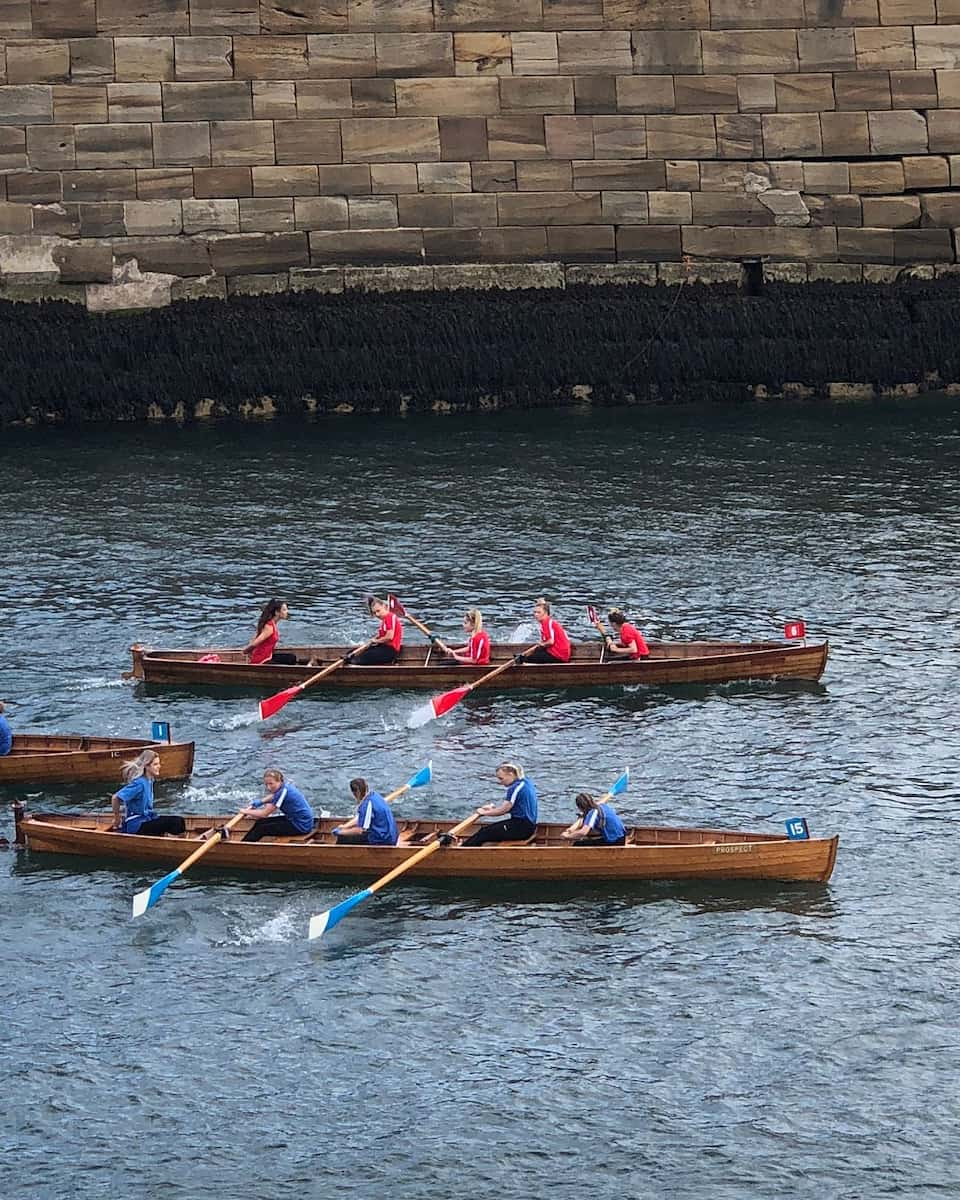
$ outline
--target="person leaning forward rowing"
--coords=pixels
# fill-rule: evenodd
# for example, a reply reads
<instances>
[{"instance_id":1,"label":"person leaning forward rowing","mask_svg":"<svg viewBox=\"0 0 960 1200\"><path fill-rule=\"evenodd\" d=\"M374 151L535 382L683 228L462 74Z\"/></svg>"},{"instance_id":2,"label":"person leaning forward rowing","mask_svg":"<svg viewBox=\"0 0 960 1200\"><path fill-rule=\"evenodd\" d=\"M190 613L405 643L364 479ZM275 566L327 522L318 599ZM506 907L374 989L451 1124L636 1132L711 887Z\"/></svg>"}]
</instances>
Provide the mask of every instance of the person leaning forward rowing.
<instances>
[{"instance_id":1,"label":"person leaning forward rowing","mask_svg":"<svg viewBox=\"0 0 960 1200\"><path fill-rule=\"evenodd\" d=\"M604 639L605 647L610 654L620 657L628 657L633 660L649 657L649 648L642 634L627 618L621 609L610 609L607 617L617 633L617 641L610 635L605 635Z\"/></svg>"},{"instance_id":2,"label":"person leaning forward rowing","mask_svg":"<svg viewBox=\"0 0 960 1200\"><path fill-rule=\"evenodd\" d=\"M352 652L346 656L347 662L353 665L391 665L399 659L403 636L403 626L397 613L393 612L387 602L377 597L371 597L367 602L369 613L380 621L377 633L367 648L357 653Z\"/></svg>"},{"instance_id":3,"label":"person leaning forward rowing","mask_svg":"<svg viewBox=\"0 0 960 1200\"><path fill-rule=\"evenodd\" d=\"M619 816L610 804L598 801L589 793L583 792L576 796L575 803L580 815L561 835L563 839L573 842L579 846L625 846L626 830Z\"/></svg>"},{"instance_id":4,"label":"person leaning forward rowing","mask_svg":"<svg viewBox=\"0 0 960 1200\"><path fill-rule=\"evenodd\" d=\"M333 830L338 845L360 844L396 846L398 839L398 829L392 812L386 800L379 792L371 791L365 779L357 777L350 782L350 789L358 805L356 815Z\"/></svg>"},{"instance_id":5,"label":"person leaning forward rowing","mask_svg":"<svg viewBox=\"0 0 960 1200\"><path fill-rule=\"evenodd\" d=\"M153 749L144 749L136 759L125 764L122 770L123 786L112 796L113 820L111 831L148 836L181 835L185 833L186 825L182 817L170 815L158 816L153 807L153 786L161 771L160 755Z\"/></svg>"},{"instance_id":6,"label":"person leaning forward rowing","mask_svg":"<svg viewBox=\"0 0 960 1200\"><path fill-rule=\"evenodd\" d=\"M254 825L243 837L243 842L256 842L265 837L288 836L302 836L313 831L315 820L313 811L302 792L291 783L287 782L282 771L276 768L268 768L263 774L263 782L267 790L267 795L242 810L244 815L254 819Z\"/></svg>"},{"instance_id":7,"label":"person leaning forward rowing","mask_svg":"<svg viewBox=\"0 0 960 1200\"><path fill-rule=\"evenodd\" d=\"M553 663L570 661L571 651L568 636L559 621L552 617L550 605L545 598L540 597L534 602L533 615L540 627L540 641L535 650L525 655L522 661L533 663Z\"/></svg>"},{"instance_id":8,"label":"person leaning forward rowing","mask_svg":"<svg viewBox=\"0 0 960 1200\"><path fill-rule=\"evenodd\" d=\"M464 663L474 665L486 665L490 663L490 636L483 628L482 612L478 609L468 609L464 615L463 622L463 629L469 636L468 642L464 645L456 647L449 647L437 637L436 644L442 652L448 656L446 663L451 664Z\"/></svg>"},{"instance_id":9,"label":"person leaning forward rowing","mask_svg":"<svg viewBox=\"0 0 960 1200\"><path fill-rule=\"evenodd\" d=\"M538 802L536 789L532 781L526 778L522 766L504 761L496 768L496 778L506 789L505 799L498 803L490 803L480 808L477 813L482 816L507 816L506 820L483 825L461 843L465 847L474 847L493 842L525 841L536 833L538 813Z\"/></svg>"}]
</instances>

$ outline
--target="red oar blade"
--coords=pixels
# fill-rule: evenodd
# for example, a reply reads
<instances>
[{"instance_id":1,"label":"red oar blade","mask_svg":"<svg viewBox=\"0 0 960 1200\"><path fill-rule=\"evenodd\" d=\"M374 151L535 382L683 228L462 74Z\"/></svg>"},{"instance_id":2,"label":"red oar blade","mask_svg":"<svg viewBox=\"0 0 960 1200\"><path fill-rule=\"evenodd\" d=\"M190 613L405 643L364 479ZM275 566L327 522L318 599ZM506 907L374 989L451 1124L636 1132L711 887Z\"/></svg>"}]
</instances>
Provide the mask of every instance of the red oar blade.
<instances>
[{"instance_id":1,"label":"red oar blade","mask_svg":"<svg viewBox=\"0 0 960 1200\"><path fill-rule=\"evenodd\" d=\"M401 617L407 616L404 606L396 595L388 593L388 607L390 611Z\"/></svg>"},{"instance_id":2,"label":"red oar blade","mask_svg":"<svg viewBox=\"0 0 960 1200\"><path fill-rule=\"evenodd\" d=\"M281 709L302 690L302 685L295 685L267 698L259 703L259 715L261 720L265 720Z\"/></svg>"},{"instance_id":3,"label":"red oar blade","mask_svg":"<svg viewBox=\"0 0 960 1200\"><path fill-rule=\"evenodd\" d=\"M414 710L407 722L408 728L416 728L426 724L431 720L441 717L459 703L472 690L469 685L465 685L432 698L425 704Z\"/></svg>"}]
</instances>

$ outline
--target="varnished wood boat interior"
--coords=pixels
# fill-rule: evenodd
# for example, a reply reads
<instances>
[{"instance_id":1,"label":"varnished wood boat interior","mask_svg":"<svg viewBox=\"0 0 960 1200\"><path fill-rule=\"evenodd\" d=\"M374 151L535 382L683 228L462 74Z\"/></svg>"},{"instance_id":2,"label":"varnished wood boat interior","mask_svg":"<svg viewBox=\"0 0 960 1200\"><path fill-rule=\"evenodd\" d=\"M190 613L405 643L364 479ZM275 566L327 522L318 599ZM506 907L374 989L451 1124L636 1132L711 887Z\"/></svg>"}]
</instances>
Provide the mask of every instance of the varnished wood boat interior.
<instances>
[{"instance_id":1,"label":"varnished wood boat interior","mask_svg":"<svg viewBox=\"0 0 960 1200\"><path fill-rule=\"evenodd\" d=\"M10 757L34 755L47 755L96 751L118 751L135 755L142 749L156 744L147 739L137 739L78 735L38 734L14 734Z\"/></svg>"}]
</instances>

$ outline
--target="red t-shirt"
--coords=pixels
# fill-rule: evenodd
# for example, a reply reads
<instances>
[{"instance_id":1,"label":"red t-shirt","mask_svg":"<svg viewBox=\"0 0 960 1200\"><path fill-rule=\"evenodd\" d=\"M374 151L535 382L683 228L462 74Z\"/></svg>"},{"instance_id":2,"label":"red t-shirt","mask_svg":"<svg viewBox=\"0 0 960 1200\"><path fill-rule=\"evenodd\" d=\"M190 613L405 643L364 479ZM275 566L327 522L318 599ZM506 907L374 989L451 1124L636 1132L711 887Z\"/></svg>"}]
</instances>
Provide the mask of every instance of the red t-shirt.
<instances>
[{"instance_id":1,"label":"red t-shirt","mask_svg":"<svg viewBox=\"0 0 960 1200\"><path fill-rule=\"evenodd\" d=\"M403 636L402 624L396 614L389 613L382 619L376 637L389 637L389 643L395 651L400 652Z\"/></svg>"},{"instance_id":2,"label":"red t-shirt","mask_svg":"<svg viewBox=\"0 0 960 1200\"><path fill-rule=\"evenodd\" d=\"M564 662L569 661L571 653L569 640L562 626L553 618L547 617L540 621L541 639L545 641L552 636L554 642L547 647L547 652L556 659Z\"/></svg>"},{"instance_id":3,"label":"red t-shirt","mask_svg":"<svg viewBox=\"0 0 960 1200\"><path fill-rule=\"evenodd\" d=\"M263 628L269 631L269 636L253 648L250 654L250 662L256 666L269 661L279 640L279 631L275 622L269 621Z\"/></svg>"},{"instance_id":4,"label":"red t-shirt","mask_svg":"<svg viewBox=\"0 0 960 1200\"><path fill-rule=\"evenodd\" d=\"M630 622L624 622L620 628L619 637L621 644L625 646L632 642L636 644L636 652L630 655L633 660L649 654L648 647L642 634Z\"/></svg>"},{"instance_id":5,"label":"red t-shirt","mask_svg":"<svg viewBox=\"0 0 960 1200\"><path fill-rule=\"evenodd\" d=\"M479 665L484 665L490 663L490 637L486 631L481 630L471 636L468 646L468 652L471 663Z\"/></svg>"}]
</instances>

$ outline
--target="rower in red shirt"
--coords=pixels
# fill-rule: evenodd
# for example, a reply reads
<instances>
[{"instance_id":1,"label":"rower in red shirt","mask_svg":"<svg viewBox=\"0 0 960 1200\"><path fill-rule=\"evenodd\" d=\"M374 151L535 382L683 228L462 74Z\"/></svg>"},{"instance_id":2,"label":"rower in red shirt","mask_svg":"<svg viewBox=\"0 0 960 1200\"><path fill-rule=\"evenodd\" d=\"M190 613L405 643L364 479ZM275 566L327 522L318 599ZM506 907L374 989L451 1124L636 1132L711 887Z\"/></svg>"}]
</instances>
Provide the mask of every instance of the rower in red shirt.
<instances>
[{"instance_id":1,"label":"rower in red shirt","mask_svg":"<svg viewBox=\"0 0 960 1200\"><path fill-rule=\"evenodd\" d=\"M483 618L479 609L469 609L465 614L463 620L464 631L471 636L465 645L451 648L438 639L436 644L452 661L474 665L487 665L490 661L490 636L483 628Z\"/></svg>"},{"instance_id":2,"label":"rower in red shirt","mask_svg":"<svg viewBox=\"0 0 960 1200\"><path fill-rule=\"evenodd\" d=\"M641 632L629 622L623 611L618 609L610 609L607 617L617 633L617 641L610 635L605 635L604 640L608 652L613 655L638 660L649 656L649 649Z\"/></svg>"},{"instance_id":3,"label":"rower in red shirt","mask_svg":"<svg viewBox=\"0 0 960 1200\"><path fill-rule=\"evenodd\" d=\"M536 649L525 657L524 661L532 663L552 663L569 661L571 656L570 644L566 633L559 621L552 617L549 603L542 597L535 600L533 614L540 626L541 640Z\"/></svg>"},{"instance_id":4,"label":"rower in red shirt","mask_svg":"<svg viewBox=\"0 0 960 1200\"><path fill-rule=\"evenodd\" d=\"M278 622L289 617L287 603L281 599L271 599L264 607L258 621L256 634L243 648L242 653L249 658L250 663L255 665L272 664L292 665L297 663L297 655L285 651L277 652L276 647L280 637Z\"/></svg>"},{"instance_id":5,"label":"rower in red shirt","mask_svg":"<svg viewBox=\"0 0 960 1200\"><path fill-rule=\"evenodd\" d=\"M369 647L353 657L348 657L348 661L356 665L389 665L398 661L403 639L403 628L399 616L392 610L387 602L377 597L371 597L368 601L368 608L371 615L377 617L380 621L377 633Z\"/></svg>"}]
</instances>

